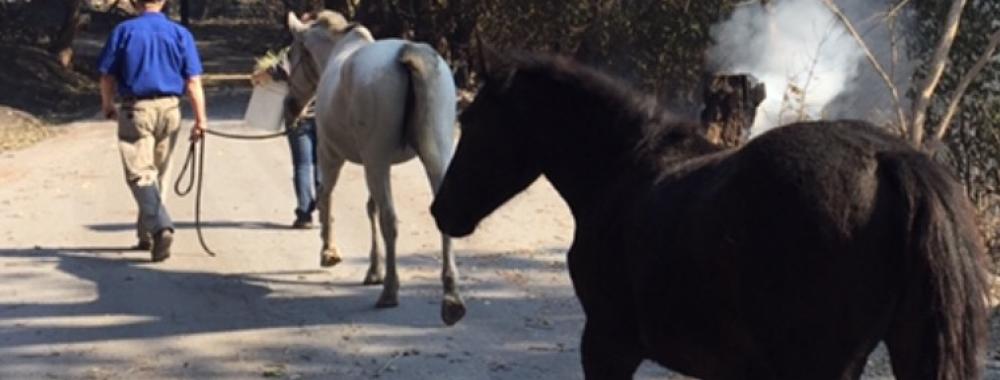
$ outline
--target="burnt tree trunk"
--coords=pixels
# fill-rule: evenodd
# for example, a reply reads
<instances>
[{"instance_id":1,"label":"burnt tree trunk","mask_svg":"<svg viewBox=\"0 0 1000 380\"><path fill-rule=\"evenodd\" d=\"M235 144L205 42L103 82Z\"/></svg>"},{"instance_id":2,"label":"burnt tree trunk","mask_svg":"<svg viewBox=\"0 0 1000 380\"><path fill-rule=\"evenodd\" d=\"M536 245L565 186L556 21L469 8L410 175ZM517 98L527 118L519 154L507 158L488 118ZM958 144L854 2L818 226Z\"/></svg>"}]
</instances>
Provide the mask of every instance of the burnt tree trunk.
<instances>
[{"instance_id":1,"label":"burnt tree trunk","mask_svg":"<svg viewBox=\"0 0 1000 380\"><path fill-rule=\"evenodd\" d=\"M324 0L310 0L306 2L304 11L311 13L317 13L325 9L325 4Z\"/></svg>"},{"instance_id":2,"label":"burnt tree trunk","mask_svg":"<svg viewBox=\"0 0 1000 380\"><path fill-rule=\"evenodd\" d=\"M765 86L749 74L715 74L706 82L704 90L704 108L701 115L703 134L712 142L718 145L731 148L740 146L749 139L750 133L756 114L757 108L766 96Z\"/></svg>"},{"instance_id":3,"label":"burnt tree trunk","mask_svg":"<svg viewBox=\"0 0 1000 380\"><path fill-rule=\"evenodd\" d=\"M409 29L403 22L398 13L394 2L390 0L367 0L361 2L356 10L357 14L356 20L370 30L376 39L389 38L397 38L403 36L404 32Z\"/></svg>"},{"instance_id":4,"label":"burnt tree trunk","mask_svg":"<svg viewBox=\"0 0 1000 380\"><path fill-rule=\"evenodd\" d=\"M185 26L190 26L190 0L180 0L180 10L181 24Z\"/></svg>"},{"instance_id":5,"label":"burnt tree trunk","mask_svg":"<svg viewBox=\"0 0 1000 380\"><path fill-rule=\"evenodd\" d=\"M323 5L324 3L325 8L336 11L340 13L345 16L349 20L353 20L356 16L354 8L352 1L348 0L324 0Z\"/></svg>"},{"instance_id":6,"label":"burnt tree trunk","mask_svg":"<svg viewBox=\"0 0 1000 380\"><path fill-rule=\"evenodd\" d=\"M59 30L52 40L48 50L55 55L58 61L63 67L68 68L72 65L73 52L72 45L79 27L81 9L83 0L62 0L65 10L64 17Z\"/></svg>"},{"instance_id":7,"label":"burnt tree trunk","mask_svg":"<svg viewBox=\"0 0 1000 380\"><path fill-rule=\"evenodd\" d=\"M459 88L466 88L470 87L472 65L471 60L474 55L470 52L473 34L477 29L479 9L477 9L478 3L474 0L451 0L448 5L448 12L451 29L450 34L446 39L449 43L450 53L449 59L454 73L456 83Z\"/></svg>"}]
</instances>

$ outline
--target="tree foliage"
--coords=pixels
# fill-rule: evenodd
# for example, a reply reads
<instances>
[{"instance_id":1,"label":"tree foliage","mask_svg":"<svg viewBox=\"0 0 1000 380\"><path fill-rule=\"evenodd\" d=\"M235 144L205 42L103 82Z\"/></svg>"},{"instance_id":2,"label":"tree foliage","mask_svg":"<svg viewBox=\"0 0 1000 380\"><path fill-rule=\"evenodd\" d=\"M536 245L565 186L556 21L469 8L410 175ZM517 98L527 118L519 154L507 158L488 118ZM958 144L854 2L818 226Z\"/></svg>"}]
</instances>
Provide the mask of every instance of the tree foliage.
<instances>
[{"instance_id":1,"label":"tree foliage","mask_svg":"<svg viewBox=\"0 0 1000 380\"><path fill-rule=\"evenodd\" d=\"M71 17L76 0L50 0L48 1L0 1L0 42L11 44L38 46L47 46L56 38L63 27L67 17Z\"/></svg>"},{"instance_id":2,"label":"tree foliage","mask_svg":"<svg viewBox=\"0 0 1000 380\"><path fill-rule=\"evenodd\" d=\"M1000 57L995 57L989 65L972 84L961 100L961 110L954 118L945 139L947 150L946 158L966 187L970 197L979 210L983 231L994 253L1000 251ZM946 107L946 100L950 98L956 89L963 75L967 73L981 55L991 34L1000 27L995 20L1000 20L1000 1L976 0L968 3L962 17L960 31L949 54L949 67L942 78L928 115L929 125L937 125ZM923 57L933 48L934 40L929 37L939 35L950 2L925 0L915 2L914 7L916 13L911 53L912 57ZM926 73L926 66L917 70L918 77ZM999 252L993 258L1000 258Z\"/></svg>"},{"instance_id":3,"label":"tree foliage","mask_svg":"<svg viewBox=\"0 0 1000 380\"><path fill-rule=\"evenodd\" d=\"M706 73L703 54L711 44L710 27L728 15L737 2L730 0L584 0L562 1L514 0L479 1L475 0L359 0L355 2L327 1L325 6L342 12L369 27L377 37L405 37L426 42L434 46L454 64L461 85L466 85L473 79L468 70L474 66L475 32L491 49L545 51L571 56L625 78L642 89L659 94L662 98L677 100L678 106L693 108L698 104L701 83Z\"/></svg>"}]
</instances>

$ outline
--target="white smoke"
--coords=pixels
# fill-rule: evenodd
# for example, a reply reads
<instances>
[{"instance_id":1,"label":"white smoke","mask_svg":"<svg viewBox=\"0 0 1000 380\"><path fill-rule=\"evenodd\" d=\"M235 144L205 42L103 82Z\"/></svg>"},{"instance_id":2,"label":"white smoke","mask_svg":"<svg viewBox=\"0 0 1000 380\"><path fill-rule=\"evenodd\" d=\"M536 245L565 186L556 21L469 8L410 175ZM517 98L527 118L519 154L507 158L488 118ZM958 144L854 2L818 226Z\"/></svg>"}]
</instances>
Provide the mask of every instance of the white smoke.
<instances>
[{"instance_id":1,"label":"white smoke","mask_svg":"<svg viewBox=\"0 0 1000 380\"><path fill-rule=\"evenodd\" d=\"M752 3L738 7L728 20L713 27L712 33L717 45L709 50L710 66L721 71L753 74L766 85L767 97L759 109L752 133L756 135L771 128L795 121L846 117L871 120L885 115L891 100L884 84L873 72L862 49L831 11L819 0L773 0L764 5ZM879 16L889 7L881 0L839 0L838 4L846 13L880 61L888 61L892 51L885 19ZM895 71L906 65L896 64Z\"/></svg>"}]
</instances>

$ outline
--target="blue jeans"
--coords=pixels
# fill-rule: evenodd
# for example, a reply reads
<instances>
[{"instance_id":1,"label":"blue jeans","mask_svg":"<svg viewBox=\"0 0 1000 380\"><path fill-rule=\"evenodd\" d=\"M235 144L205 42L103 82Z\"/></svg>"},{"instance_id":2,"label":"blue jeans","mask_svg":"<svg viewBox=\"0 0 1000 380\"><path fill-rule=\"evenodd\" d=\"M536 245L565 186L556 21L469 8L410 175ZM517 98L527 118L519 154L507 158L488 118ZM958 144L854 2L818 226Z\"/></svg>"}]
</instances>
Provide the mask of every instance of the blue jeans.
<instances>
[{"instance_id":1,"label":"blue jeans","mask_svg":"<svg viewBox=\"0 0 1000 380\"><path fill-rule=\"evenodd\" d=\"M291 152L293 167L293 182L297 200L297 205L295 212L297 220L311 220L311 215L316 207L315 194L319 193L320 177L317 171L316 146L317 148L316 125L314 118L306 118L301 121L296 129L287 134Z\"/></svg>"}]
</instances>

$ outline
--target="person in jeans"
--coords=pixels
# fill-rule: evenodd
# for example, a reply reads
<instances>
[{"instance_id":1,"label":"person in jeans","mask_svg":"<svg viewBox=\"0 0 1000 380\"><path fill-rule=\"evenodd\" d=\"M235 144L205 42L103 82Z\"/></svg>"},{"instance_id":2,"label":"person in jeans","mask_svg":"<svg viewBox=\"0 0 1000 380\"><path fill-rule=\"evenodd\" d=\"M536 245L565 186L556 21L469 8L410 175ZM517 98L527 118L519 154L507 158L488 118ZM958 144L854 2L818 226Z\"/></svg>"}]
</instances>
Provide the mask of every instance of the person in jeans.
<instances>
[{"instance_id":1,"label":"person in jeans","mask_svg":"<svg viewBox=\"0 0 1000 380\"><path fill-rule=\"evenodd\" d=\"M307 229L313 227L312 215L316 208L316 195L319 191L320 183L317 164L317 140L314 102L310 101L298 118L285 124L289 129L287 137L291 153L293 168L293 183L297 201L297 205L295 209L295 218L292 224L293 228ZM283 57L280 61L269 67L254 74L252 80L255 85L272 81L288 81L287 57Z\"/></svg>"},{"instance_id":2,"label":"person in jeans","mask_svg":"<svg viewBox=\"0 0 1000 380\"><path fill-rule=\"evenodd\" d=\"M135 4L142 11L140 15L117 25L106 42L98 61L98 69L101 74L100 85L103 115L109 119L116 119L118 123L118 144L122 159L126 180L139 209L137 228L140 249L149 249L154 262L166 260L170 255L170 249L173 239L174 225L163 203L161 192L163 176L167 169L181 125L180 98L185 92L189 95L195 119L191 134L192 141L201 138L207 121L203 89L200 78L203 68L192 34L185 28L169 20L162 12L166 0L136 0ZM116 95L120 102L120 108L115 105Z\"/></svg>"},{"instance_id":3,"label":"person in jeans","mask_svg":"<svg viewBox=\"0 0 1000 380\"><path fill-rule=\"evenodd\" d=\"M317 139L316 134L316 124L314 116L310 114L301 118L298 122L296 127L291 130L288 135L288 140L292 158L293 168L293 181L297 202L297 206L295 210L295 218L292 225L293 228L309 229L313 227L312 215L316 208L316 201L315 196L319 191L320 186L317 163L316 150Z\"/></svg>"}]
</instances>

